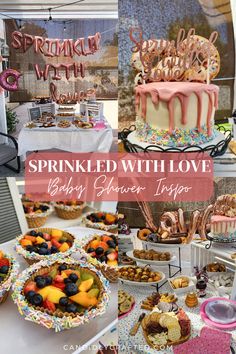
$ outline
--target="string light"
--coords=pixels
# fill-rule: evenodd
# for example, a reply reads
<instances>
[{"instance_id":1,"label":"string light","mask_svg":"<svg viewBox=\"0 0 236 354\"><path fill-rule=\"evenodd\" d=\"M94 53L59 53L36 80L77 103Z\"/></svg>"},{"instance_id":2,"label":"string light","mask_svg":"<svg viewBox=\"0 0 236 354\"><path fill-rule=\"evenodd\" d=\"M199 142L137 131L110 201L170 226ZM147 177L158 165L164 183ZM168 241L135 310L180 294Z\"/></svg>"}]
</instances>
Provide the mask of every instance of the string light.
<instances>
[{"instance_id":1,"label":"string light","mask_svg":"<svg viewBox=\"0 0 236 354\"><path fill-rule=\"evenodd\" d=\"M64 24L63 31L66 32L66 23L67 22L63 21L63 26Z\"/></svg>"}]
</instances>

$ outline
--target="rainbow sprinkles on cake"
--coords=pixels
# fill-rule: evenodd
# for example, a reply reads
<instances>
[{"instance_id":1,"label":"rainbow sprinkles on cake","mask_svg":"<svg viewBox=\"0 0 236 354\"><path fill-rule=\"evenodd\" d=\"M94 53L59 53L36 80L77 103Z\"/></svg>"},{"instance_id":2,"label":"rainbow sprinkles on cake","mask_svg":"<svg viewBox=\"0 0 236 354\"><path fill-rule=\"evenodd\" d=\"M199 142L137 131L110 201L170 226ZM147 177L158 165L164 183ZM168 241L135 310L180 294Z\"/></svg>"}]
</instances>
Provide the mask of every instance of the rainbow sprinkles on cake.
<instances>
[{"instance_id":1,"label":"rainbow sprinkles on cake","mask_svg":"<svg viewBox=\"0 0 236 354\"><path fill-rule=\"evenodd\" d=\"M173 147L180 147L205 144L213 140L217 134L214 128L214 117L218 104L219 87L209 82L216 77L220 69L220 56L214 44L218 36L217 32L212 32L209 39L196 35L193 28L187 34L182 28L178 33L176 41L172 41L161 39L152 39L144 40L142 32L139 28L131 28L130 37L133 43L131 64L137 73L135 80L136 132L136 137L139 141L147 143Z\"/></svg>"}]
</instances>

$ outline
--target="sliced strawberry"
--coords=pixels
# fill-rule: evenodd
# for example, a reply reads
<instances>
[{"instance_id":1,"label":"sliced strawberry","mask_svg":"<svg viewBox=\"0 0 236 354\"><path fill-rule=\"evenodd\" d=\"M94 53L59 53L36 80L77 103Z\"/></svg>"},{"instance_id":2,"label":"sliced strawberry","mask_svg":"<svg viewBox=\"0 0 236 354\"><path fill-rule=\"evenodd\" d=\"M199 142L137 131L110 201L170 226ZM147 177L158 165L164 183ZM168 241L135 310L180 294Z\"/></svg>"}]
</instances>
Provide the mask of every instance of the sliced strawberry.
<instances>
[{"instance_id":1,"label":"sliced strawberry","mask_svg":"<svg viewBox=\"0 0 236 354\"><path fill-rule=\"evenodd\" d=\"M64 290L65 286L65 284L64 283L54 282L53 285L54 286L62 290Z\"/></svg>"},{"instance_id":2,"label":"sliced strawberry","mask_svg":"<svg viewBox=\"0 0 236 354\"><path fill-rule=\"evenodd\" d=\"M9 260L6 258L2 258L4 259L0 259L0 267L3 266L9 266Z\"/></svg>"},{"instance_id":3,"label":"sliced strawberry","mask_svg":"<svg viewBox=\"0 0 236 354\"><path fill-rule=\"evenodd\" d=\"M49 249L52 247L52 243L49 241L47 242L46 242L48 246L48 250Z\"/></svg>"},{"instance_id":4,"label":"sliced strawberry","mask_svg":"<svg viewBox=\"0 0 236 354\"><path fill-rule=\"evenodd\" d=\"M47 233L43 233L43 237L46 241L50 241L51 240L51 236Z\"/></svg>"},{"instance_id":5,"label":"sliced strawberry","mask_svg":"<svg viewBox=\"0 0 236 354\"><path fill-rule=\"evenodd\" d=\"M24 293L26 294L30 291L36 291L37 289L36 283L34 281L30 281L25 287L24 289Z\"/></svg>"},{"instance_id":6,"label":"sliced strawberry","mask_svg":"<svg viewBox=\"0 0 236 354\"><path fill-rule=\"evenodd\" d=\"M117 259L118 258L118 254L115 250L115 252L113 252L107 255L107 258L111 261L113 261Z\"/></svg>"},{"instance_id":7,"label":"sliced strawberry","mask_svg":"<svg viewBox=\"0 0 236 354\"><path fill-rule=\"evenodd\" d=\"M55 304L50 301L46 299L43 303L43 306L49 310L53 312L57 309L56 308Z\"/></svg>"},{"instance_id":8,"label":"sliced strawberry","mask_svg":"<svg viewBox=\"0 0 236 354\"><path fill-rule=\"evenodd\" d=\"M52 245L58 248L58 250L61 246L61 242L60 244L56 239L52 239L51 241Z\"/></svg>"},{"instance_id":9,"label":"sliced strawberry","mask_svg":"<svg viewBox=\"0 0 236 354\"><path fill-rule=\"evenodd\" d=\"M57 282L60 283L64 283L64 278L60 275L59 274L55 276L54 280L57 284Z\"/></svg>"}]
</instances>

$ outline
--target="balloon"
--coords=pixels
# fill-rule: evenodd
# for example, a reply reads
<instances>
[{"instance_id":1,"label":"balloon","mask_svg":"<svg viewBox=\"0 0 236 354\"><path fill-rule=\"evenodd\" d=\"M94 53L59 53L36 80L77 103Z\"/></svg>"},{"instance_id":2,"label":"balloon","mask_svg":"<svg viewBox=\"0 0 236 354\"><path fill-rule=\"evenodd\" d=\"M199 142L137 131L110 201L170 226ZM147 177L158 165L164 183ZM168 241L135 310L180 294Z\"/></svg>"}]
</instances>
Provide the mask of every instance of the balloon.
<instances>
[{"instance_id":1,"label":"balloon","mask_svg":"<svg viewBox=\"0 0 236 354\"><path fill-rule=\"evenodd\" d=\"M13 69L5 69L0 75L0 83L1 87L8 91L16 91L18 88L18 81L20 77L22 74L17 71ZM10 78L12 78L12 82L9 81Z\"/></svg>"},{"instance_id":2,"label":"balloon","mask_svg":"<svg viewBox=\"0 0 236 354\"><path fill-rule=\"evenodd\" d=\"M12 38L11 46L16 49L20 49L22 46L22 41L23 35L22 33L18 31L14 31L11 36Z\"/></svg>"},{"instance_id":3,"label":"balloon","mask_svg":"<svg viewBox=\"0 0 236 354\"><path fill-rule=\"evenodd\" d=\"M60 66L65 68L65 75L67 80L69 80L70 76L70 68L74 66L73 64L60 64L62 65Z\"/></svg>"},{"instance_id":4,"label":"balloon","mask_svg":"<svg viewBox=\"0 0 236 354\"><path fill-rule=\"evenodd\" d=\"M51 64L51 66L54 70L54 76L51 78L54 80L61 80L62 77L60 75L59 70L61 66L61 64Z\"/></svg>"},{"instance_id":5,"label":"balloon","mask_svg":"<svg viewBox=\"0 0 236 354\"><path fill-rule=\"evenodd\" d=\"M32 35L24 34L23 41L23 51L26 52L29 46L31 46L34 42L34 37Z\"/></svg>"},{"instance_id":6,"label":"balloon","mask_svg":"<svg viewBox=\"0 0 236 354\"><path fill-rule=\"evenodd\" d=\"M85 76L85 64L83 63L77 64L79 63L75 63L73 64L74 66L74 77L77 78L79 73L80 73L81 77L84 78Z\"/></svg>"},{"instance_id":7,"label":"balloon","mask_svg":"<svg viewBox=\"0 0 236 354\"><path fill-rule=\"evenodd\" d=\"M49 72L49 68L50 66L51 65L47 64L45 66L44 72L42 69L41 71L38 64L34 64L35 72L36 72L37 80L41 80L42 76L45 82L46 81L48 77Z\"/></svg>"},{"instance_id":8,"label":"balloon","mask_svg":"<svg viewBox=\"0 0 236 354\"><path fill-rule=\"evenodd\" d=\"M35 53L38 53L40 49L41 53L43 53L44 55L43 46L45 41L43 37L39 36L35 36L34 39L34 49Z\"/></svg>"},{"instance_id":9,"label":"balloon","mask_svg":"<svg viewBox=\"0 0 236 354\"><path fill-rule=\"evenodd\" d=\"M56 102L58 101L57 94L57 88L55 84L54 83L50 83L50 94L53 101Z\"/></svg>"}]
</instances>

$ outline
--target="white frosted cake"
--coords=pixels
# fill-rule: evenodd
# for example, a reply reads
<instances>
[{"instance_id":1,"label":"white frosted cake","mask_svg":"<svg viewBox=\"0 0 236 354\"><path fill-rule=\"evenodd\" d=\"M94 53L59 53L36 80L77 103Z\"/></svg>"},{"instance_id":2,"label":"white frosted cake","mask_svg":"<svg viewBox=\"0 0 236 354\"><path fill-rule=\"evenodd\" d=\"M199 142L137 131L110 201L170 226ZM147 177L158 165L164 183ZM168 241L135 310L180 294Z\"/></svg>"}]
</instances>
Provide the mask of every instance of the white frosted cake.
<instances>
[{"instance_id":1,"label":"white frosted cake","mask_svg":"<svg viewBox=\"0 0 236 354\"><path fill-rule=\"evenodd\" d=\"M210 141L215 137L214 128L214 117L218 104L218 94L219 90L218 86L211 84L192 82L153 82L146 84L140 85L135 88L136 120L136 136L140 141L155 144L167 146L181 146L198 145L206 143Z\"/></svg>"}]
</instances>

